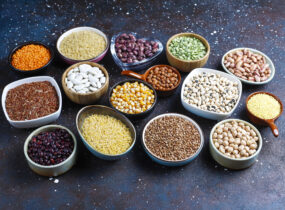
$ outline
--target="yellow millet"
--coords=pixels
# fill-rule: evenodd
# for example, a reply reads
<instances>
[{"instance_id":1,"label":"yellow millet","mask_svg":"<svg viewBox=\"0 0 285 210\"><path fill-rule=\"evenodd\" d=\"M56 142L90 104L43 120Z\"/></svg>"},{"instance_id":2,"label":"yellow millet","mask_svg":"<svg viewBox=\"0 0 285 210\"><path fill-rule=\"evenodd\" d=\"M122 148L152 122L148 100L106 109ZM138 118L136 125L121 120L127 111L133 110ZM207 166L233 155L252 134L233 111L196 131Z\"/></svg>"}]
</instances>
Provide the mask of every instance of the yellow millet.
<instances>
[{"instance_id":1,"label":"yellow millet","mask_svg":"<svg viewBox=\"0 0 285 210\"><path fill-rule=\"evenodd\" d=\"M281 110L281 106L279 102L273 97L267 94L256 94L249 99L248 102L247 106L249 111L254 115L260 118L265 119L270 119L274 118L278 116Z\"/></svg>"}]
</instances>

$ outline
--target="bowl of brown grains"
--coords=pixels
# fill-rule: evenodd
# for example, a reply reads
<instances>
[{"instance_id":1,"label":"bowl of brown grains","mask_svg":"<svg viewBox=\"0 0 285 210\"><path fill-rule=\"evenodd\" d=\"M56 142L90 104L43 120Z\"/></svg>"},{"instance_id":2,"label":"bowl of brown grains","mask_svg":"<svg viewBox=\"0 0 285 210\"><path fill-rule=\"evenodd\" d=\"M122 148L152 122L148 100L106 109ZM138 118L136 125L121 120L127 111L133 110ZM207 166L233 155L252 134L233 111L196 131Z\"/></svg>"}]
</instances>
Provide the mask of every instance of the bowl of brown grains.
<instances>
[{"instance_id":1,"label":"bowl of brown grains","mask_svg":"<svg viewBox=\"0 0 285 210\"><path fill-rule=\"evenodd\" d=\"M61 112L62 106L62 98L60 89L56 81L52 77L46 76L39 76L35 77L31 77L15 81L7 85L4 89L2 95L2 107L6 118L11 125L17 128L28 128L41 126L57 120Z\"/></svg>"},{"instance_id":2,"label":"bowl of brown grains","mask_svg":"<svg viewBox=\"0 0 285 210\"><path fill-rule=\"evenodd\" d=\"M204 140L203 133L199 125L195 121L188 117L184 115L173 113L166 113L158 116L149 121L144 128L142 136L142 143L145 150L152 160L162 165L169 166L181 166L186 164L190 162L196 158L201 151L204 144Z\"/></svg>"}]
</instances>

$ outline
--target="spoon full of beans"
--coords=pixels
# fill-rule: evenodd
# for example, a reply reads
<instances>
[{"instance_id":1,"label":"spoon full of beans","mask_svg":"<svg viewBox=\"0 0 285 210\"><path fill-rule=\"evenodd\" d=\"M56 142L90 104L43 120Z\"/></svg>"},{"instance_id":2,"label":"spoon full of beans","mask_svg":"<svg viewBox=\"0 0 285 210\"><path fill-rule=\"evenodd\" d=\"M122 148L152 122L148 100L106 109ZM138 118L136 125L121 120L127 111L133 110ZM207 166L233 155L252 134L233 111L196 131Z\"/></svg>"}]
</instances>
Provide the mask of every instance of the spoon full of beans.
<instances>
[{"instance_id":1,"label":"spoon full of beans","mask_svg":"<svg viewBox=\"0 0 285 210\"><path fill-rule=\"evenodd\" d=\"M122 71L120 75L124 75L132 77L145 81L154 87L154 88L160 96L168 96L174 93L181 81L181 76L178 70L168 65L156 65L151 67L143 74L139 74L133 71Z\"/></svg>"}]
</instances>

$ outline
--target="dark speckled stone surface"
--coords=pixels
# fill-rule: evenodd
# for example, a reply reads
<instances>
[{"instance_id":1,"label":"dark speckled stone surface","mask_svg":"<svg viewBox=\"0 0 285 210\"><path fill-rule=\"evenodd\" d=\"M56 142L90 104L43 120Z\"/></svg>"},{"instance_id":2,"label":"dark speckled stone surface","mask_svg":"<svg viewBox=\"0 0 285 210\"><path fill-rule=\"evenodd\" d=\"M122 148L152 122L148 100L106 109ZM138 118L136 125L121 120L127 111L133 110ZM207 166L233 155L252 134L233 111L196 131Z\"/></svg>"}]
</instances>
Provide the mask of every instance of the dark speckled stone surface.
<instances>
[{"instance_id":1,"label":"dark speckled stone surface","mask_svg":"<svg viewBox=\"0 0 285 210\"><path fill-rule=\"evenodd\" d=\"M284 209L285 203L285 128L284 113L277 122L280 132L279 138L274 138L269 128L258 127L264 139L264 144L257 163L250 168L240 171L232 171L219 166L210 156L208 147L209 133L216 122L198 117L185 111L180 102L179 88L175 95L168 98L160 99L153 113L145 119L134 121L139 136L137 144L129 155L119 161L108 162L97 159L85 148L79 138L75 126L75 115L82 106L73 104L64 95L62 114L56 123L69 127L78 137L79 147L79 156L77 164L72 170L58 178L59 182L54 184L54 180L36 175L29 169L23 154L23 146L25 139L32 130L15 129L10 126L1 111L0 118L1 123L0 162L0 209L63 209L67 208L78 209ZM275 79L267 85L255 87L243 85L243 95L239 106L232 117L248 120L245 113L245 99L251 92L265 90L276 94L284 103L285 95L285 4L283 0L267 1L258 0L254 1L223 1L219 0L195 1L182 0L172 1L91 1L94 2L58 0L52 1L22 0L1 0L0 5L1 22L0 27L1 38L0 55L0 86L2 91L6 84L24 77L11 71L7 63L8 52L19 43L31 40L42 41L54 47L58 36L67 29L78 26L93 26L107 33L109 37L116 33L124 31L135 31L142 36L159 38L165 45L168 38L175 33L188 31L200 34L208 40L212 49L206 67L222 70L220 63L223 54L232 48L245 46L258 49L272 58L276 68ZM184 167L172 168L163 167L152 162L144 152L140 143L141 131L146 122L156 115L167 112L176 112L184 114L192 118L200 124L206 137L204 148L196 160ZM115 65L109 52L101 62L108 70L111 78L110 86L122 79L119 68ZM60 85L61 74L68 66L57 57L45 75L53 76ZM97 104L108 104L106 95ZM159 63L167 63L164 54Z\"/></svg>"}]
</instances>

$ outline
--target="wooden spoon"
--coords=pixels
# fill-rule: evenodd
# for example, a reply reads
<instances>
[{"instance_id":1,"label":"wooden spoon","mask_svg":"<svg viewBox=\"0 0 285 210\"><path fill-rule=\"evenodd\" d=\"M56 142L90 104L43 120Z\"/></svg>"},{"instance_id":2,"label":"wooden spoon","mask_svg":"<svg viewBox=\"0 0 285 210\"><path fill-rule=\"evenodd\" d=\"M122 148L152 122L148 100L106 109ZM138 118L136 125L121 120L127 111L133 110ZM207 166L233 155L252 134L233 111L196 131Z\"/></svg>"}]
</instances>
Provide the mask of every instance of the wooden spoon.
<instances>
[{"instance_id":1,"label":"wooden spoon","mask_svg":"<svg viewBox=\"0 0 285 210\"><path fill-rule=\"evenodd\" d=\"M261 91L259 92L257 92L253 93L247 97L246 102L246 106L247 114L250 120L254 123L259 125L268 126L271 128L272 132L273 133L275 137L277 137L279 136L279 132L277 127L274 122L275 122L276 119L279 118L283 111L283 105L280 99L276 96L270 93ZM248 106L248 102L250 98L257 94L267 94L271 96L277 100L280 104L281 105L281 109L279 115L274 118L270 119L263 119L256 116L251 112L249 111Z\"/></svg>"}]
</instances>

